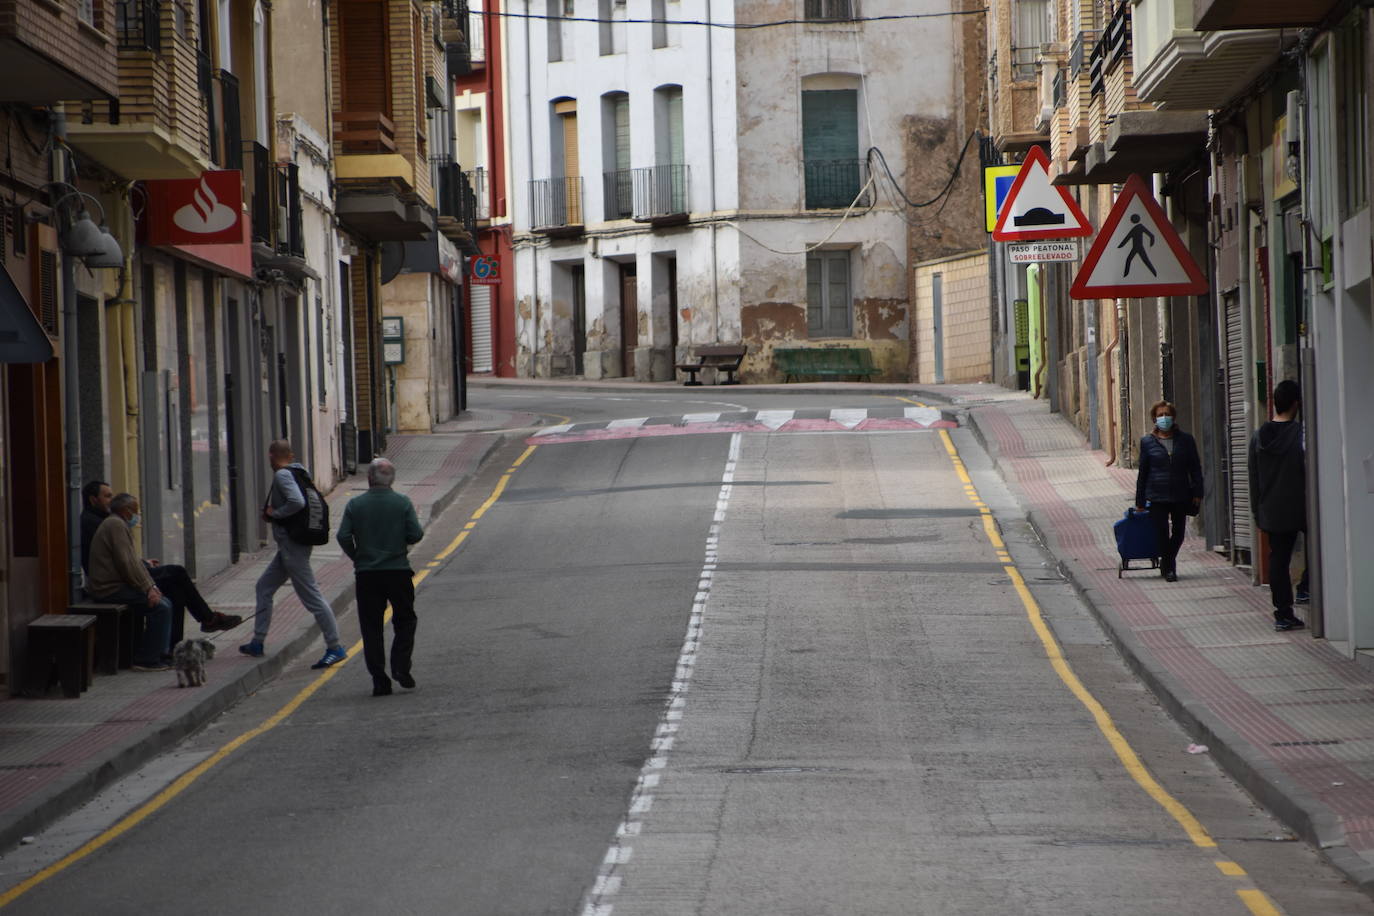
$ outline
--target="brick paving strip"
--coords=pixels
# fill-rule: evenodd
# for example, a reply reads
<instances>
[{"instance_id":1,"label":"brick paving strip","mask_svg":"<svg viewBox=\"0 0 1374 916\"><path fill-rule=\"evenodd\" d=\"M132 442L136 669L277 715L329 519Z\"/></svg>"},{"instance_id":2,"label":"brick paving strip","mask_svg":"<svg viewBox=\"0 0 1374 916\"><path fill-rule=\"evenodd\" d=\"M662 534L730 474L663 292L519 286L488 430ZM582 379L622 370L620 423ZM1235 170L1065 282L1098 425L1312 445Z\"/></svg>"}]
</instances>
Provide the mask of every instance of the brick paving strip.
<instances>
[{"instance_id":1,"label":"brick paving strip","mask_svg":"<svg viewBox=\"0 0 1374 916\"><path fill-rule=\"evenodd\" d=\"M1135 471L1106 467L1106 453L1089 449L1078 429L1043 402L990 386L951 386L944 390L923 388L917 395L967 405L969 424L1028 511L1028 517L1128 663L1174 716L1243 787L1364 891L1374 894L1374 675L1307 632L1274 633L1267 587L1251 586L1247 572L1234 568L1190 534L1179 557L1180 582L1169 584L1152 571L1117 577L1118 558L1111 526L1134 500Z\"/></svg>"},{"instance_id":2,"label":"brick paving strip","mask_svg":"<svg viewBox=\"0 0 1374 916\"><path fill-rule=\"evenodd\" d=\"M245 616L244 624L226 633L208 634L218 647L205 688L177 689L175 672L141 674L125 671L114 677L99 676L79 699L0 697L0 853L89 800L94 794L170 747L249 694L289 664L304 664L300 656L320 639L317 626L288 585L279 590L265 656L257 660L242 655L236 649L251 637L255 581L274 553L267 549L241 557L239 563L198 584L213 609ZM531 414L470 410L458 421L442 425L435 435L391 435L386 456L398 466L395 488L413 498L422 525L427 527L508 435L500 431L534 426L539 420ZM313 551L315 577L337 614L345 611L353 600L352 566L333 540ZM367 486L365 467L339 482L327 496L335 527L348 500ZM187 635L202 635L188 614Z\"/></svg>"}]
</instances>

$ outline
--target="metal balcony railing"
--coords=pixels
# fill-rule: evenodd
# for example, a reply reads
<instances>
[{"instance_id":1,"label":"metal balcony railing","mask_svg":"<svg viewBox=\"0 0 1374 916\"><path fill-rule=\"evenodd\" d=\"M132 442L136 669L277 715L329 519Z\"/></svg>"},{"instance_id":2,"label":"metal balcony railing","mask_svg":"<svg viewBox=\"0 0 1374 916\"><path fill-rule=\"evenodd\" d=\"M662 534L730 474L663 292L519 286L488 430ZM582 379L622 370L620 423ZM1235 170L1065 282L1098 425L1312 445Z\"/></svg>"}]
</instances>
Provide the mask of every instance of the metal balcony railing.
<instances>
[{"instance_id":1,"label":"metal balcony railing","mask_svg":"<svg viewBox=\"0 0 1374 916\"><path fill-rule=\"evenodd\" d=\"M1083 68L1088 59L1089 55L1099 39L1099 33L1096 29L1080 31L1075 37L1071 46L1068 65L1070 78L1076 77Z\"/></svg>"},{"instance_id":2,"label":"metal balcony railing","mask_svg":"<svg viewBox=\"0 0 1374 916\"><path fill-rule=\"evenodd\" d=\"M273 164L268 150L261 144L250 141L243 144L248 158L248 166L245 171L245 192L249 205L253 243L273 247L273 229L276 218L273 205Z\"/></svg>"},{"instance_id":3,"label":"metal balcony railing","mask_svg":"<svg viewBox=\"0 0 1374 916\"><path fill-rule=\"evenodd\" d=\"M121 49L159 52L162 48L161 35L161 18L162 0L116 0L116 25L119 45Z\"/></svg>"},{"instance_id":4,"label":"metal balcony railing","mask_svg":"<svg viewBox=\"0 0 1374 916\"><path fill-rule=\"evenodd\" d=\"M279 254L301 258L305 257L302 204L298 165L293 162L276 165L276 197L274 210L276 235L276 249Z\"/></svg>"},{"instance_id":5,"label":"metal balcony railing","mask_svg":"<svg viewBox=\"0 0 1374 916\"><path fill-rule=\"evenodd\" d=\"M1059 68L1056 72L1052 84L1052 105L1055 110L1063 109L1066 105L1067 97L1067 70L1064 68Z\"/></svg>"},{"instance_id":6,"label":"metal balcony railing","mask_svg":"<svg viewBox=\"0 0 1374 916\"><path fill-rule=\"evenodd\" d=\"M448 74L451 78L469 74L472 70L471 52L467 41L451 41L444 44Z\"/></svg>"},{"instance_id":7,"label":"metal balcony railing","mask_svg":"<svg viewBox=\"0 0 1374 916\"><path fill-rule=\"evenodd\" d=\"M677 215L686 215L689 211L689 167L682 164L667 164L633 170L633 217L638 220L648 220Z\"/></svg>"},{"instance_id":8,"label":"metal balcony railing","mask_svg":"<svg viewBox=\"0 0 1374 916\"><path fill-rule=\"evenodd\" d=\"M560 178L539 179L530 181L531 226L536 229L544 229L579 226L584 224L582 193L582 179L578 177L558 177Z\"/></svg>"},{"instance_id":9,"label":"metal balcony railing","mask_svg":"<svg viewBox=\"0 0 1374 916\"><path fill-rule=\"evenodd\" d=\"M605 211L604 216L605 220L628 219L634 215L634 197L633 170L625 169L603 173Z\"/></svg>"},{"instance_id":10,"label":"metal balcony railing","mask_svg":"<svg viewBox=\"0 0 1374 916\"><path fill-rule=\"evenodd\" d=\"M475 196L475 218L479 220L486 220L491 218L491 204L489 194L487 171L481 167L464 173Z\"/></svg>"},{"instance_id":11,"label":"metal balcony railing","mask_svg":"<svg viewBox=\"0 0 1374 916\"><path fill-rule=\"evenodd\" d=\"M855 19L857 14L857 0L805 0L804 11L804 18L809 21L851 21Z\"/></svg>"},{"instance_id":12,"label":"metal balcony railing","mask_svg":"<svg viewBox=\"0 0 1374 916\"><path fill-rule=\"evenodd\" d=\"M468 176L449 155L432 159L436 166L436 200L438 215L456 220L470 235L476 232L477 209L477 196Z\"/></svg>"},{"instance_id":13,"label":"metal balcony railing","mask_svg":"<svg viewBox=\"0 0 1374 916\"><path fill-rule=\"evenodd\" d=\"M481 10L469 10L467 22L467 38L469 46L470 61L473 68L485 66L486 60L485 31L485 16Z\"/></svg>"},{"instance_id":14,"label":"metal balcony railing","mask_svg":"<svg viewBox=\"0 0 1374 916\"><path fill-rule=\"evenodd\" d=\"M1102 41L1105 46L1105 63L1109 67L1124 57L1128 52L1130 47L1131 25L1131 3L1122 3L1112 18L1104 32Z\"/></svg>"},{"instance_id":15,"label":"metal balcony railing","mask_svg":"<svg viewBox=\"0 0 1374 916\"><path fill-rule=\"evenodd\" d=\"M1090 91L1092 95L1102 94L1105 90L1105 65L1106 43L1105 39L1100 39L1094 46L1089 59L1089 79Z\"/></svg>"},{"instance_id":16,"label":"metal balcony railing","mask_svg":"<svg viewBox=\"0 0 1374 916\"><path fill-rule=\"evenodd\" d=\"M811 160L803 162L805 182L805 209L846 209L858 198L858 206L868 206L872 192L866 190L860 199L860 193L869 180L866 160Z\"/></svg>"}]
</instances>

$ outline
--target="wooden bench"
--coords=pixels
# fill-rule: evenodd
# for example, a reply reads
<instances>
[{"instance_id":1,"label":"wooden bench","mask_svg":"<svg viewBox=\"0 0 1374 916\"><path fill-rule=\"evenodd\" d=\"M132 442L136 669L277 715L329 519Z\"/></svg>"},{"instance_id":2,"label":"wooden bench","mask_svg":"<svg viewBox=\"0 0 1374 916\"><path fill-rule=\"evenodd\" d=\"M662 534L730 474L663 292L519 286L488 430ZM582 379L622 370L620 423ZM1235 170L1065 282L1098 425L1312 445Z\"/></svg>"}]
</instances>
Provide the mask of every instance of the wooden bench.
<instances>
[{"instance_id":1,"label":"wooden bench","mask_svg":"<svg viewBox=\"0 0 1374 916\"><path fill-rule=\"evenodd\" d=\"M94 672L95 640L97 617L89 614L52 614L39 617L28 624L28 651L25 675L25 695L36 698L46 695L55 674L65 697L76 698L90 686Z\"/></svg>"},{"instance_id":2,"label":"wooden bench","mask_svg":"<svg viewBox=\"0 0 1374 916\"><path fill-rule=\"evenodd\" d=\"M137 635L137 616L129 605L120 603L91 601L68 606L67 613L73 615L90 615L96 617L95 637L96 669L101 674L114 675L122 668L132 667L133 648Z\"/></svg>"},{"instance_id":3,"label":"wooden bench","mask_svg":"<svg viewBox=\"0 0 1374 916\"><path fill-rule=\"evenodd\" d=\"M805 348L776 348L773 352L777 369L784 374L784 381L788 382L794 377L799 379L803 376L842 377L853 376L860 381L882 373L873 363L871 353L867 348L809 347Z\"/></svg>"},{"instance_id":4,"label":"wooden bench","mask_svg":"<svg viewBox=\"0 0 1374 916\"><path fill-rule=\"evenodd\" d=\"M747 352L747 346L742 344L718 344L695 347L693 353L696 362L684 362L676 364L677 369L688 374L689 378L683 385L688 386L699 386L703 383L697 379L697 373L706 368L727 373L726 381L718 383L726 385L738 384L735 374L739 369L743 358Z\"/></svg>"}]
</instances>

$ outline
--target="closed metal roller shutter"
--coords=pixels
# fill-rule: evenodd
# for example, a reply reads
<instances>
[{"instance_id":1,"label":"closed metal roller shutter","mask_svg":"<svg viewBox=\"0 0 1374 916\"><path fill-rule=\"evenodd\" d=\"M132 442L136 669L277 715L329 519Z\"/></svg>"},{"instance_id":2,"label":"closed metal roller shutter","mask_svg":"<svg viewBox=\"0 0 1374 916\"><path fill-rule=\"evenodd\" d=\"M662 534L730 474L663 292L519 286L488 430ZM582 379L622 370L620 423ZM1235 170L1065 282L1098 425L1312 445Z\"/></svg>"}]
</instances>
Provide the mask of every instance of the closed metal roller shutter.
<instances>
[{"instance_id":1,"label":"closed metal roller shutter","mask_svg":"<svg viewBox=\"0 0 1374 916\"><path fill-rule=\"evenodd\" d=\"M1248 552L1252 548L1248 456L1250 426L1247 409L1243 312L1237 297L1229 296L1225 303L1226 325L1226 358L1225 365L1227 406L1228 454L1227 462L1231 503L1231 526L1233 561L1247 559L1236 555L1238 551Z\"/></svg>"},{"instance_id":2,"label":"closed metal roller shutter","mask_svg":"<svg viewBox=\"0 0 1374 916\"><path fill-rule=\"evenodd\" d=\"M470 312L473 372L489 372L493 370L492 325L491 314L491 286L473 285L470 289Z\"/></svg>"}]
</instances>

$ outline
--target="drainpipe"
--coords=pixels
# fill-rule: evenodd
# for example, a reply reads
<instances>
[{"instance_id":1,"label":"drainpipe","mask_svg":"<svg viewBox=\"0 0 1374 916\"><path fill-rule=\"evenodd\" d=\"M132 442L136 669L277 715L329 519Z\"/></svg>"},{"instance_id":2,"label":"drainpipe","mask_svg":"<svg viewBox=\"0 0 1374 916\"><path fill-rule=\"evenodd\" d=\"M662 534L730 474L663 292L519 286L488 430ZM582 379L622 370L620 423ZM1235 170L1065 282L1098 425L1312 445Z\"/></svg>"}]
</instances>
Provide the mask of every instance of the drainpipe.
<instances>
[{"instance_id":1,"label":"drainpipe","mask_svg":"<svg viewBox=\"0 0 1374 916\"><path fill-rule=\"evenodd\" d=\"M1174 398L1172 347L1173 338L1170 303L1168 297L1159 297L1156 301L1157 319L1159 338L1161 382L1161 399L1173 402ZM1157 172L1152 178L1154 199L1161 201L1163 182ZM1164 206L1167 217L1171 225L1174 208L1171 201L1166 201Z\"/></svg>"},{"instance_id":2,"label":"drainpipe","mask_svg":"<svg viewBox=\"0 0 1374 916\"><path fill-rule=\"evenodd\" d=\"M79 331L76 301L76 258L63 250L61 254L62 314L62 354L64 413L64 436L67 482L68 570L70 601L78 600L82 583L82 571L80 559L81 473L80 373L78 337ZM65 113L55 109L51 114L54 136L59 140L64 151L67 134ZM65 155L61 159L61 174L53 177L58 181L68 183L67 161ZM56 216L60 227L62 217L59 212Z\"/></svg>"},{"instance_id":3,"label":"drainpipe","mask_svg":"<svg viewBox=\"0 0 1374 916\"><path fill-rule=\"evenodd\" d=\"M525 0L524 5L525 16L524 20L525 72L524 89L526 113L527 181L533 179L534 171L533 117L531 84L532 78L530 21L531 11L530 0ZM538 377L537 357L539 349L539 292L538 247L532 245L532 294L531 311L533 326L531 354L531 377Z\"/></svg>"},{"instance_id":4,"label":"drainpipe","mask_svg":"<svg viewBox=\"0 0 1374 916\"><path fill-rule=\"evenodd\" d=\"M712 306L715 342L720 343L720 332L717 239L718 225L716 221L717 204L713 74L713 29L707 27L705 31L707 40L706 55L706 90L708 118L708 145L709 149L708 168L711 216L710 229L710 254ZM706 0L705 22L713 22L711 0ZM690 325L687 342L693 343Z\"/></svg>"},{"instance_id":5,"label":"drainpipe","mask_svg":"<svg viewBox=\"0 0 1374 916\"><path fill-rule=\"evenodd\" d=\"M1110 454L1105 466L1111 466L1117 462L1118 452L1118 443L1116 431L1116 417L1114 412L1108 408L1107 414L1108 430L1107 442L1109 442ZM1113 340L1105 349L1102 356L1105 365L1110 367L1113 354L1118 347L1121 339L1121 329L1118 321ZM1106 374L1107 401L1110 405L1113 392L1113 383L1110 368Z\"/></svg>"},{"instance_id":6,"label":"drainpipe","mask_svg":"<svg viewBox=\"0 0 1374 916\"><path fill-rule=\"evenodd\" d=\"M1123 464L1130 452L1131 442L1129 362L1129 335L1126 328L1126 300L1119 298L1115 300L1117 315L1117 342L1119 358L1119 406L1120 458Z\"/></svg>"}]
</instances>

